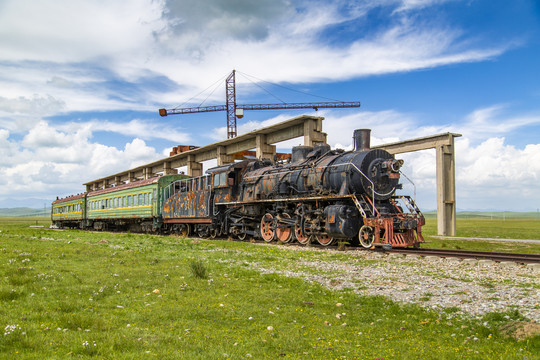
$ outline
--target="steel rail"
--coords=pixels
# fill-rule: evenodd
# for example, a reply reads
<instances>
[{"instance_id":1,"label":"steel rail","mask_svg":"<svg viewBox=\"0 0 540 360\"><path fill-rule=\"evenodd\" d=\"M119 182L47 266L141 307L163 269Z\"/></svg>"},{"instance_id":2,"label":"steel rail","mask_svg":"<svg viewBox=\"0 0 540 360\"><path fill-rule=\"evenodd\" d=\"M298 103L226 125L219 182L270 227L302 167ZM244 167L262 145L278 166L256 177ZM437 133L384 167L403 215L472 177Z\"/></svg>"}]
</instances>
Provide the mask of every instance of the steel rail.
<instances>
[{"instance_id":1,"label":"steel rail","mask_svg":"<svg viewBox=\"0 0 540 360\"><path fill-rule=\"evenodd\" d=\"M413 249L386 249L382 248L374 250L379 252L390 253L413 254L424 256L437 256L446 258L448 257L482 259L492 260L498 262L506 261L510 262L527 263L540 263L540 254L513 253L495 252L483 251L463 250L441 249L431 249L427 248Z\"/></svg>"}]
</instances>

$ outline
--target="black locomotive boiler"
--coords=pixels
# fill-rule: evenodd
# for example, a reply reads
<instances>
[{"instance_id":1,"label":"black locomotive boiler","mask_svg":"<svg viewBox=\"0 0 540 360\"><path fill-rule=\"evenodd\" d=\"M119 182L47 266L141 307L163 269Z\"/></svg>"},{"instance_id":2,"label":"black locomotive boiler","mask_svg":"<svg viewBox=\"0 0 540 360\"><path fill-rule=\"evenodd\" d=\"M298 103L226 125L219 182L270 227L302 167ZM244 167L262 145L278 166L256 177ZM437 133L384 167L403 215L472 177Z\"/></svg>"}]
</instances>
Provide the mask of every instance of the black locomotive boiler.
<instances>
[{"instance_id":1,"label":"black locomotive boiler","mask_svg":"<svg viewBox=\"0 0 540 360\"><path fill-rule=\"evenodd\" d=\"M363 247L382 246L403 247L418 246L423 240L421 229L425 222L423 215L410 197L396 195L396 190L401 189L400 170L404 160L396 160L393 155L383 149L370 149L370 129L361 129L354 132L354 151L333 150L326 144L293 147L290 162L275 164L268 160L248 159L208 170L206 176L179 180L169 186L167 199L163 205L162 229L188 235L193 233L203 236L233 235L241 239L251 236L269 242L276 240L286 243L296 240L303 245L315 241L325 246L340 241L352 243L358 240Z\"/></svg>"}]
</instances>

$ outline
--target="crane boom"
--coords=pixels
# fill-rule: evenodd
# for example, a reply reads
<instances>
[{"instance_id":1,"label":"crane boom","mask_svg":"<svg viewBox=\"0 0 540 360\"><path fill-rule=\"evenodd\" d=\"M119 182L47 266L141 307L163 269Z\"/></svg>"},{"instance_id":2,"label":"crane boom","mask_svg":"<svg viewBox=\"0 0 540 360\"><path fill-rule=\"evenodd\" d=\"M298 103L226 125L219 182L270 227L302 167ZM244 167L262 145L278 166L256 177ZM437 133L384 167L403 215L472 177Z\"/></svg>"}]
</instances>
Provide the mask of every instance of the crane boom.
<instances>
[{"instance_id":1,"label":"crane boom","mask_svg":"<svg viewBox=\"0 0 540 360\"><path fill-rule=\"evenodd\" d=\"M321 108L347 108L360 107L360 102L314 102L312 103L286 103L264 104L237 104L235 109L252 110L263 110L286 109L298 109L311 108L317 110ZM219 105L215 106L197 107L173 109L160 109L158 113L162 116L181 114L196 113L205 112L226 111L228 107L225 105Z\"/></svg>"},{"instance_id":2,"label":"crane boom","mask_svg":"<svg viewBox=\"0 0 540 360\"><path fill-rule=\"evenodd\" d=\"M285 109L298 109L311 108L317 111L320 108L346 108L361 107L360 101L346 102L324 102L302 103L285 103L263 104L247 104L241 105L236 103L235 76L235 70L226 78L226 105L183 108L169 109L159 109L159 114L163 117L168 115L183 114L206 112L227 111L227 135L229 139L237 136L236 118L243 116L243 110L262 110Z\"/></svg>"}]
</instances>

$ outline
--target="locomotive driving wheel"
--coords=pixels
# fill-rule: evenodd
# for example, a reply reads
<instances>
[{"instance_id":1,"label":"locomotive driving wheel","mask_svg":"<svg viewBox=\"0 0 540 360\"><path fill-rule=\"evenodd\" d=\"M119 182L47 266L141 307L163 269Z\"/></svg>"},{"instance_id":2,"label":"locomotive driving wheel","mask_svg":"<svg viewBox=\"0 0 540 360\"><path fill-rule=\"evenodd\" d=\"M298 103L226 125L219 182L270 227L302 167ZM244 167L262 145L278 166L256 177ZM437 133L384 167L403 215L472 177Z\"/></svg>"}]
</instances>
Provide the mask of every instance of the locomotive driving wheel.
<instances>
[{"instance_id":1,"label":"locomotive driving wheel","mask_svg":"<svg viewBox=\"0 0 540 360\"><path fill-rule=\"evenodd\" d=\"M280 222L278 221L277 227L275 231L277 239L281 242L284 243L289 243L293 238L293 230L291 225L287 225L286 223ZM291 218L289 214L285 213L284 212L281 216L282 218L289 219Z\"/></svg>"},{"instance_id":2,"label":"locomotive driving wheel","mask_svg":"<svg viewBox=\"0 0 540 360\"><path fill-rule=\"evenodd\" d=\"M264 241L266 242L270 242L274 240L275 233L274 218L270 213L266 213L261 219L260 228L261 235Z\"/></svg>"},{"instance_id":3,"label":"locomotive driving wheel","mask_svg":"<svg viewBox=\"0 0 540 360\"><path fill-rule=\"evenodd\" d=\"M323 234L321 235L317 235L316 238L320 245L324 246L328 246L332 244L334 240L335 239L327 234Z\"/></svg>"},{"instance_id":4,"label":"locomotive driving wheel","mask_svg":"<svg viewBox=\"0 0 540 360\"><path fill-rule=\"evenodd\" d=\"M309 243L310 239L310 237L306 235L305 234L302 230L302 229L301 225L295 225L294 229L295 235L296 238L299 243L305 245Z\"/></svg>"},{"instance_id":5,"label":"locomotive driving wheel","mask_svg":"<svg viewBox=\"0 0 540 360\"><path fill-rule=\"evenodd\" d=\"M365 225L363 226L362 226L359 232L359 238L361 246L365 248L371 248L374 240L374 231L372 227L370 226Z\"/></svg>"}]
</instances>

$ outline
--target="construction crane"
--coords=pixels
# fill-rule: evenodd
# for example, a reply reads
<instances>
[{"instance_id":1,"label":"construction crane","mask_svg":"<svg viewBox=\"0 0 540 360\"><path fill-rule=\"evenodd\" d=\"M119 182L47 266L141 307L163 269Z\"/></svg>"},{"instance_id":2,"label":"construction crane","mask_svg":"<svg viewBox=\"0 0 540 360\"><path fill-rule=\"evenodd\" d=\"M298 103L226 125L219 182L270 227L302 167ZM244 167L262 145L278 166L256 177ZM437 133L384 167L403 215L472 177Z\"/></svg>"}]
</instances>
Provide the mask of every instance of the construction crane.
<instances>
[{"instance_id":1,"label":"construction crane","mask_svg":"<svg viewBox=\"0 0 540 360\"><path fill-rule=\"evenodd\" d=\"M241 105L236 103L235 70L226 78L226 105L190 107L188 108L164 109L159 109L159 113L162 117L170 115L206 112L226 111L227 115L227 139L237 137L237 125L236 118L243 118L243 110L262 110L285 109L297 109L312 108L317 111L320 108L347 108L360 107L360 102L324 102L302 103L286 103L264 104L245 104Z\"/></svg>"}]
</instances>

